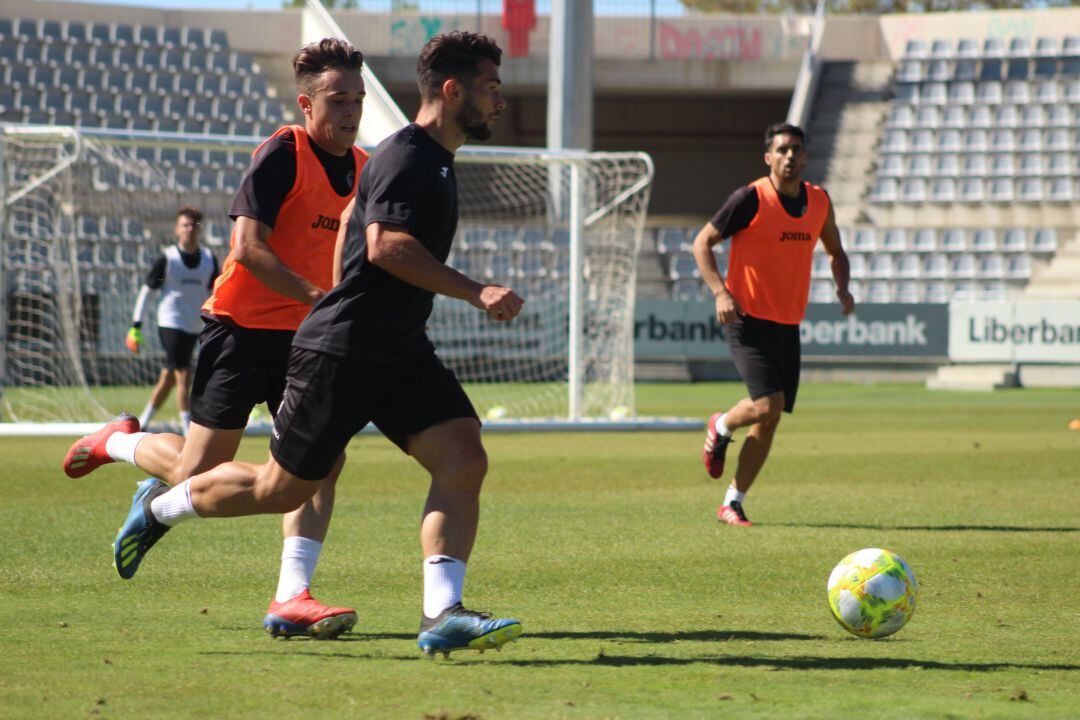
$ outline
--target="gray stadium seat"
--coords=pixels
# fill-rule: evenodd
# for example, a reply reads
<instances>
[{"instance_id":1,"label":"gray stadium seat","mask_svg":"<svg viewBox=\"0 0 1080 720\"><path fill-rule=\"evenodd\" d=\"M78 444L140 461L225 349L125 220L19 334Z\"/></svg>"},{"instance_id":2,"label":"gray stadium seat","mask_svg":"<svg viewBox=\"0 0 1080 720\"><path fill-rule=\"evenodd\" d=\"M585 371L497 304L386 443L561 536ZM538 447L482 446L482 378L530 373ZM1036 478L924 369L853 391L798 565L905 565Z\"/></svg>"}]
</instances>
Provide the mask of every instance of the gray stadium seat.
<instances>
[{"instance_id":1,"label":"gray stadium seat","mask_svg":"<svg viewBox=\"0 0 1080 720\"><path fill-rule=\"evenodd\" d=\"M817 252L812 257L811 274L812 278L826 279L832 277L831 268L831 264L828 256L823 253Z\"/></svg>"},{"instance_id":2,"label":"gray stadium seat","mask_svg":"<svg viewBox=\"0 0 1080 720\"><path fill-rule=\"evenodd\" d=\"M1031 64L1029 59L1013 59L1009 61L1006 66L1005 81L1021 80L1026 81L1030 79L1031 75Z\"/></svg>"},{"instance_id":3,"label":"gray stadium seat","mask_svg":"<svg viewBox=\"0 0 1080 720\"><path fill-rule=\"evenodd\" d=\"M175 85L175 92L182 96L190 96L200 94L200 76L194 73L183 71L176 74Z\"/></svg>"},{"instance_id":4,"label":"gray stadium seat","mask_svg":"<svg viewBox=\"0 0 1080 720\"><path fill-rule=\"evenodd\" d=\"M127 70L133 70L140 67L139 58L139 48L133 45L121 46L115 48L112 61L112 67Z\"/></svg>"},{"instance_id":5,"label":"gray stadium seat","mask_svg":"<svg viewBox=\"0 0 1080 720\"><path fill-rule=\"evenodd\" d=\"M894 270L896 277L910 279L919 279L922 275L922 263L919 255L913 254L903 254L897 258Z\"/></svg>"},{"instance_id":6,"label":"gray stadium seat","mask_svg":"<svg viewBox=\"0 0 1080 720\"><path fill-rule=\"evenodd\" d=\"M172 72L181 72L184 68L184 52L182 49L168 46L162 58L162 68Z\"/></svg>"},{"instance_id":7,"label":"gray stadium seat","mask_svg":"<svg viewBox=\"0 0 1080 720\"><path fill-rule=\"evenodd\" d=\"M209 69L217 75L223 75L231 72L230 54L226 51L219 51L211 54L209 61Z\"/></svg>"},{"instance_id":8,"label":"gray stadium seat","mask_svg":"<svg viewBox=\"0 0 1080 720\"><path fill-rule=\"evenodd\" d=\"M866 255L859 253L848 253L849 260L850 274L852 278L862 279L866 277L867 273L867 264Z\"/></svg>"},{"instance_id":9,"label":"gray stadium seat","mask_svg":"<svg viewBox=\"0 0 1080 720\"><path fill-rule=\"evenodd\" d=\"M700 273L695 260L693 256L686 254L671 255L669 267L669 277L674 280L693 278L700 278Z\"/></svg>"},{"instance_id":10,"label":"gray stadium seat","mask_svg":"<svg viewBox=\"0 0 1080 720\"><path fill-rule=\"evenodd\" d=\"M915 84L905 83L903 84L896 84L894 87L894 103L903 104L915 105L919 104L920 100L919 86Z\"/></svg>"},{"instance_id":11,"label":"gray stadium seat","mask_svg":"<svg viewBox=\"0 0 1080 720\"><path fill-rule=\"evenodd\" d=\"M886 127L902 129L910 128L914 126L915 114L911 106L903 105L900 105L891 107L889 115L886 121Z\"/></svg>"},{"instance_id":12,"label":"gray stadium seat","mask_svg":"<svg viewBox=\"0 0 1080 720\"><path fill-rule=\"evenodd\" d=\"M932 59L945 60L952 59L955 55L953 40L945 38L935 38L931 43L929 55Z\"/></svg>"},{"instance_id":13,"label":"gray stadium seat","mask_svg":"<svg viewBox=\"0 0 1080 720\"><path fill-rule=\"evenodd\" d=\"M884 155L878 168L876 174L880 177L899 177L905 174L905 170L902 157L898 155Z\"/></svg>"},{"instance_id":14,"label":"gray stadium seat","mask_svg":"<svg viewBox=\"0 0 1080 720\"><path fill-rule=\"evenodd\" d=\"M990 158L990 174L997 177L1012 177L1015 173L1015 165L1013 155L1009 151L1010 147L1005 146L1001 148L1007 152L995 153ZM991 139L991 147L998 148Z\"/></svg>"},{"instance_id":15,"label":"gray stadium seat","mask_svg":"<svg viewBox=\"0 0 1080 720\"><path fill-rule=\"evenodd\" d=\"M90 24L89 30L90 40L93 45L98 46L112 46L112 40L110 28L107 23L95 22Z\"/></svg>"},{"instance_id":16,"label":"gray stadium seat","mask_svg":"<svg viewBox=\"0 0 1080 720\"><path fill-rule=\"evenodd\" d=\"M208 56L205 50L187 51L184 57L184 65L189 70L201 74L205 73L208 69Z\"/></svg>"},{"instance_id":17,"label":"gray stadium seat","mask_svg":"<svg viewBox=\"0 0 1080 720\"><path fill-rule=\"evenodd\" d=\"M660 254L673 254L683 252L688 252L690 248L685 228L664 227L659 229L657 237L657 249Z\"/></svg>"},{"instance_id":18,"label":"gray stadium seat","mask_svg":"<svg viewBox=\"0 0 1080 720\"><path fill-rule=\"evenodd\" d=\"M956 202L957 194L956 181L952 178L937 178L932 181L929 200L934 203L949 204Z\"/></svg>"},{"instance_id":19,"label":"gray stadium seat","mask_svg":"<svg viewBox=\"0 0 1080 720\"><path fill-rule=\"evenodd\" d=\"M985 200L986 192L985 184L982 178L973 178L969 177L961 180L959 196L959 201L965 203L980 203Z\"/></svg>"},{"instance_id":20,"label":"gray stadium seat","mask_svg":"<svg viewBox=\"0 0 1080 720\"><path fill-rule=\"evenodd\" d=\"M977 264L974 255L967 253L951 256L949 264L949 277L956 279L973 279L977 273Z\"/></svg>"},{"instance_id":21,"label":"gray stadium seat","mask_svg":"<svg viewBox=\"0 0 1080 720\"><path fill-rule=\"evenodd\" d=\"M942 279L948 277L949 269L949 265L948 256L941 254L930 254L925 257L922 273L922 277L933 279Z\"/></svg>"},{"instance_id":22,"label":"gray stadium seat","mask_svg":"<svg viewBox=\"0 0 1080 720\"><path fill-rule=\"evenodd\" d=\"M1002 203L1009 203L1014 201L1015 197L1014 183L1011 177L1006 178L994 178L990 180L988 194L987 194L989 202Z\"/></svg>"},{"instance_id":23,"label":"gray stadium seat","mask_svg":"<svg viewBox=\"0 0 1080 720\"><path fill-rule=\"evenodd\" d=\"M163 52L161 48L155 46L153 47L140 49L138 57L138 66L145 70L159 71L162 66Z\"/></svg>"},{"instance_id":24,"label":"gray stadium seat","mask_svg":"<svg viewBox=\"0 0 1080 720\"><path fill-rule=\"evenodd\" d=\"M1072 175L1080 176L1080 161L1067 155L1055 154L1047 155L1047 166L1045 171L1045 175L1053 177L1074 176Z\"/></svg>"},{"instance_id":25,"label":"gray stadium seat","mask_svg":"<svg viewBox=\"0 0 1080 720\"><path fill-rule=\"evenodd\" d=\"M1032 96L1030 83L1025 80L1009 80L1004 85L1003 101L1015 104L1025 104L1031 101Z\"/></svg>"},{"instance_id":26,"label":"gray stadium seat","mask_svg":"<svg viewBox=\"0 0 1080 720\"><path fill-rule=\"evenodd\" d=\"M1047 181L1046 199L1052 202L1061 202L1068 203L1073 202L1076 198L1073 179L1069 177L1056 177Z\"/></svg>"},{"instance_id":27,"label":"gray stadium seat","mask_svg":"<svg viewBox=\"0 0 1080 720\"><path fill-rule=\"evenodd\" d=\"M991 81L980 81L976 87L976 102L980 104L989 105L1000 105L1004 96L1002 84L1000 81L989 80Z\"/></svg>"},{"instance_id":28,"label":"gray stadium seat","mask_svg":"<svg viewBox=\"0 0 1080 720\"><path fill-rule=\"evenodd\" d=\"M899 65L896 76L896 82L907 83L916 83L924 80L924 68L922 62L918 60L904 60Z\"/></svg>"},{"instance_id":29,"label":"gray stadium seat","mask_svg":"<svg viewBox=\"0 0 1080 720\"><path fill-rule=\"evenodd\" d=\"M1058 61L1054 58L1038 58L1034 64L1034 76L1036 80L1053 78L1058 75Z\"/></svg>"},{"instance_id":30,"label":"gray stadium seat","mask_svg":"<svg viewBox=\"0 0 1080 720\"><path fill-rule=\"evenodd\" d=\"M1054 253L1058 247L1057 231L1053 228L1040 228L1035 231L1031 245L1031 252L1039 254Z\"/></svg>"},{"instance_id":31,"label":"gray stadium seat","mask_svg":"<svg viewBox=\"0 0 1080 720\"><path fill-rule=\"evenodd\" d=\"M1044 139L1044 146L1046 150L1055 152L1060 151L1069 151L1075 148L1070 143L1068 130L1064 128L1052 128L1047 130Z\"/></svg>"},{"instance_id":32,"label":"gray stadium seat","mask_svg":"<svg viewBox=\"0 0 1080 720\"><path fill-rule=\"evenodd\" d=\"M134 28L132 25L125 23L118 23L113 26L112 34L113 42L119 46L133 45L137 44Z\"/></svg>"},{"instance_id":33,"label":"gray stadium seat","mask_svg":"<svg viewBox=\"0 0 1080 720\"><path fill-rule=\"evenodd\" d=\"M50 43L45 46L42 59L45 64L51 67L59 67L68 65L68 45L60 43Z\"/></svg>"},{"instance_id":34,"label":"gray stadium seat","mask_svg":"<svg viewBox=\"0 0 1080 720\"><path fill-rule=\"evenodd\" d=\"M1007 129L998 129L991 131L988 140L989 145L988 149L998 153L1015 151L1016 147L1016 140L1014 131Z\"/></svg>"},{"instance_id":35,"label":"gray stadium seat","mask_svg":"<svg viewBox=\"0 0 1080 720\"><path fill-rule=\"evenodd\" d=\"M934 133L929 130L917 129L908 132L907 137L908 146L906 152L913 153L928 153L934 151Z\"/></svg>"},{"instance_id":36,"label":"gray stadium seat","mask_svg":"<svg viewBox=\"0 0 1080 720\"><path fill-rule=\"evenodd\" d=\"M71 44L76 45L85 44L89 42L88 30L86 24L80 21L65 21L63 24L63 38Z\"/></svg>"},{"instance_id":37,"label":"gray stadium seat","mask_svg":"<svg viewBox=\"0 0 1080 720\"><path fill-rule=\"evenodd\" d=\"M948 153L959 152L963 149L960 131L955 129L946 129L938 132L935 141L935 152L940 153Z\"/></svg>"},{"instance_id":38,"label":"gray stadium seat","mask_svg":"<svg viewBox=\"0 0 1080 720\"><path fill-rule=\"evenodd\" d=\"M939 82L927 82L922 85L920 92L920 104L945 105L948 101L948 89L945 83Z\"/></svg>"},{"instance_id":39,"label":"gray stadium seat","mask_svg":"<svg viewBox=\"0 0 1080 720\"><path fill-rule=\"evenodd\" d=\"M30 69L27 65L18 64L8 67L4 75L4 80L6 84L15 89L31 86Z\"/></svg>"},{"instance_id":40,"label":"gray stadium seat","mask_svg":"<svg viewBox=\"0 0 1080 720\"><path fill-rule=\"evenodd\" d=\"M892 203L896 201L898 196L898 183L896 178L881 178L876 181L873 186L871 191L870 198L871 202L878 203Z\"/></svg>"},{"instance_id":41,"label":"gray stadium seat","mask_svg":"<svg viewBox=\"0 0 1080 720\"><path fill-rule=\"evenodd\" d=\"M993 128L1014 128L1019 126L1020 122L1020 113L1018 107L1013 105L1003 105L998 107L994 114Z\"/></svg>"},{"instance_id":42,"label":"gray stadium seat","mask_svg":"<svg viewBox=\"0 0 1080 720\"><path fill-rule=\"evenodd\" d=\"M992 228L979 228L972 232L969 248L974 252L981 253L994 252L998 250L997 232Z\"/></svg>"},{"instance_id":43,"label":"gray stadium seat","mask_svg":"<svg viewBox=\"0 0 1080 720\"><path fill-rule=\"evenodd\" d=\"M37 20L25 18L20 18L14 24L14 28L15 36L23 40L30 40L39 38L39 28Z\"/></svg>"},{"instance_id":44,"label":"gray stadium seat","mask_svg":"<svg viewBox=\"0 0 1080 720\"><path fill-rule=\"evenodd\" d=\"M867 268L867 275L872 278L887 279L894 277L895 271L895 262L893 256L887 253L877 253L869 257Z\"/></svg>"},{"instance_id":45,"label":"gray stadium seat","mask_svg":"<svg viewBox=\"0 0 1080 720\"><path fill-rule=\"evenodd\" d=\"M902 130L887 130L883 136L881 146L881 151L885 153L901 153L906 152L908 146L906 132Z\"/></svg>"},{"instance_id":46,"label":"gray stadium seat","mask_svg":"<svg viewBox=\"0 0 1080 720\"><path fill-rule=\"evenodd\" d=\"M937 129L940 124L941 110L935 106L924 106L918 108L915 117L914 126L913 130ZM907 132L910 138L911 131Z\"/></svg>"},{"instance_id":47,"label":"gray stadium seat","mask_svg":"<svg viewBox=\"0 0 1080 720\"><path fill-rule=\"evenodd\" d=\"M161 44L167 48L182 48L183 43L180 27L164 26L161 30Z\"/></svg>"},{"instance_id":48,"label":"gray stadium seat","mask_svg":"<svg viewBox=\"0 0 1080 720\"><path fill-rule=\"evenodd\" d=\"M987 131L982 129L973 129L964 133L964 146L968 152L974 153L985 152L990 149L989 138Z\"/></svg>"},{"instance_id":49,"label":"gray stadium seat","mask_svg":"<svg viewBox=\"0 0 1080 720\"><path fill-rule=\"evenodd\" d=\"M155 48L161 45L160 32L160 27L155 24L141 24L136 31L136 36L137 44L143 48Z\"/></svg>"},{"instance_id":50,"label":"gray stadium seat","mask_svg":"<svg viewBox=\"0 0 1080 720\"><path fill-rule=\"evenodd\" d=\"M1021 113L1020 123L1022 127L1033 128L1043 128L1047 126L1047 113L1044 105L1030 105L1022 108Z\"/></svg>"},{"instance_id":51,"label":"gray stadium seat","mask_svg":"<svg viewBox=\"0 0 1080 720\"><path fill-rule=\"evenodd\" d=\"M1025 280L1030 278L1032 273L1032 267L1030 255L1025 254L1017 254L1009 257L1005 274L1007 278Z\"/></svg>"},{"instance_id":52,"label":"gray stadium seat","mask_svg":"<svg viewBox=\"0 0 1080 720\"><path fill-rule=\"evenodd\" d=\"M1009 228L1003 232L1000 250L1006 253L1017 253L1026 252L1028 248L1027 231L1022 228Z\"/></svg>"},{"instance_id":53,"label":"gray stadium seat","mask_svg":"<svg viewBox=\"0 0 1080 720\"><path fill-rule=\"evenodd\" d=\"M916 38L914 39L909 39L906 44L904 54L904 59L925 59L929 57L928 49L925 41L921 39Z\"/></svg>"},{"instance_id":54,"label":"gray stadium seat","mask_svg":"<svg viewBox=\"0 0 1080 720\"><path fill-rule=\"evenodd\" d=\"M211 29L209 37L210 47L216 51L227 50L229 46L227 35L224 30L218 29Z\"/></svg>"},{"instance_id":55,"label":"gray stadium seat","mask_svg":"<svg viewBox=\"0 0 1080 720\"><path fill-rule=\"evenodd\" d=\"M183 29L182 35L184 44L190 49L194 51L201 52L205 51L208 47L205 31L201 28L197 27L188 27Z\"/></svg>"}]
</instances>

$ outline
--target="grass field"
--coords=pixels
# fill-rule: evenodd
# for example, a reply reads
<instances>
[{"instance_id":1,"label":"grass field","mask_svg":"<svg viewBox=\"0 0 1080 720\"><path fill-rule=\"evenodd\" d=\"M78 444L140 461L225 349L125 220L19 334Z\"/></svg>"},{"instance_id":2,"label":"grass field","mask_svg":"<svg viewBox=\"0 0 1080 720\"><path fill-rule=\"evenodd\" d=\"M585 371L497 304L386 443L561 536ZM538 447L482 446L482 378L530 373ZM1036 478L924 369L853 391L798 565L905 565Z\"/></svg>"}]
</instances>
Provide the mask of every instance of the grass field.
<instances>
[{"instance_id":1,"label":"grass field","mask_svg":"<svg viewBox=\"0 0 1080 720\"><path fill-rule=\"evenodd\" d=\"M277 517L187 523L160 542L133 581L121 581L111 567L110 543L140 475L130 467L109 467L82 481L68 481L58 469L67 439L0 439L0 532L4 539L0 583L0 718L745 718L1077 718L1080 711L1080 433L1066 427L1080 412L1080 392L1023 390L984 394L931 393L914 386L806 386L795 415L783 421L769 464L747 501L753 529L721 527L712 516L723 489L700 468L700 433L600 435L493 435L486 438L491 460L479 540L470 567L465 600L472 607L521 618L526 636L500 654L455 653L450 660L423 660L415 645L420 603L417 523L427 486L421 471L381 437L354 440L338 494L337 511L314 588L318 598L358 608L358 631L336 642L272 641L259 625L276 580L280 542ZM855 548L887 546L909 560L923 589L910 626L883 642L857 639L841 631L825 605L825 580L834 563ZM735 384L641 386L640 413L704 416L742 394ZM242 457L262 460L266 439L246 441Z\"/></svg>"}]
</instances>

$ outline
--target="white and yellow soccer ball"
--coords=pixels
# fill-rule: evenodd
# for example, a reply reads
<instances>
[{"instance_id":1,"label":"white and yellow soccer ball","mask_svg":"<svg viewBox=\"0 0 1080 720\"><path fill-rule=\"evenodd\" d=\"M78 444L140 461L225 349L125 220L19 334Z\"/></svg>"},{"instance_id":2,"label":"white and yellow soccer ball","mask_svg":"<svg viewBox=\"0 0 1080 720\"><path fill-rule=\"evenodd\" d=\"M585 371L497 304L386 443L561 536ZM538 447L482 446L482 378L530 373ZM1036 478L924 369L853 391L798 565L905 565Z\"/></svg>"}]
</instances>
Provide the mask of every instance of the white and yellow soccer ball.
<instances>
[{"instance_id":1,"label":"white and yellow soccer ball","mask_svg":"<svg viewBox=\"0 0 1080 720\"><path fill-rule=\"evenodd\" d=\"M857 636L869 638L883 638L900 630L910 619L915 609L918 586L913 572L902 557L886 549L868 548L851 553L834 568L828 579L827 592L829 606L838 623L847 631Z\"/></svg>"}]
</instances>

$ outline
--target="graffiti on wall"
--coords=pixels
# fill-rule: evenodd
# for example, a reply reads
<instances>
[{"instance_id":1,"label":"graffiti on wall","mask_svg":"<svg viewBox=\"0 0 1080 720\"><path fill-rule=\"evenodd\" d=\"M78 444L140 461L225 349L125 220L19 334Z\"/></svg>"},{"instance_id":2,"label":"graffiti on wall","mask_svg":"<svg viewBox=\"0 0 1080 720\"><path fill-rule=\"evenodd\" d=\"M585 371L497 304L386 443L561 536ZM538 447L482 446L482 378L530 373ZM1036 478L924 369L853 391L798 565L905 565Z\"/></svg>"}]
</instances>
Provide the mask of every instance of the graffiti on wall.
<instances>
[{"instance_id":1,"label":"graffiti on wall","mask_svg":"<svg viewBox=\"0 0 1080 720\"><path fill-rule=\"evenodd\" d=\"M390 50L392 54L416 54L425 43L440 32L444 24L444 18L437 16L417 16L419 17L400 18L391 22L390 29L391 45ZM451 25L451 27L456 26L456 17Z\"/></svg>"},{"instance_id":2,"label":"graffiti on wall","mask_svg":"<svg viewBox=\"0 0 1080 720\"><path fill-rule=\"evenodd\" d=\"M692 27L683 28L668 22L660 22L658 28L659 54L662 59L694 60L698 59L717 60L736 60L741 61L761 59L763 52L763 34L761 28L752 28L735 24L700 29Z\"/></svg>"}]
</instances>

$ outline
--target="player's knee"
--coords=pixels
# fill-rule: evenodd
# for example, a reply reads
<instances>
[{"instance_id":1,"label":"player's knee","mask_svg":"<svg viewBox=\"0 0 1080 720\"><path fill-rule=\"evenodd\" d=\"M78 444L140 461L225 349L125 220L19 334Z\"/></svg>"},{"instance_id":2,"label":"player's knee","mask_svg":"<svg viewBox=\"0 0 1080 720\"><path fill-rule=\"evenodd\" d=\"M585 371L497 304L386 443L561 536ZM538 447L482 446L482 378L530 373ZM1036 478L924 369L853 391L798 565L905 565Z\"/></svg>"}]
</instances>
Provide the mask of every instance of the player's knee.
<instances>
[{"instance_id":1,"label":"player's knee","mask_svg":"<svg viewBox=\"0 0 1080 720\"><path fill-rule=\"evenodd\" d=\"M313 496L321 483L304 480L288 473L273 465L260 467L256 483L256 495L259 500L260 508L271 513L287 513L298 508Z\"/></svg>"},{"instance_id":2,"label":"player's knee","mask_svg":"<svg viewBox=\"0 0 1080 720\"><path fill-rule=\"evenodd\" d=\"M756 416L756 422L764 425L775 426L781 418L784 407L784 395L781 391L755 400L754 404Z\"/></svg>"},{"instance_id":3,"label":"player's knee","mask_svg":"<svg viewBox=\"0 0 1080 720\"><path fill-rule=\"evenodd\" d=\"M488 469L488 460L486 452L480 444L458 449L452 457L448 457L436 477L437 481L457 493L472 495L478 495L481 488Z\"/></svg>"}]
</instances>

